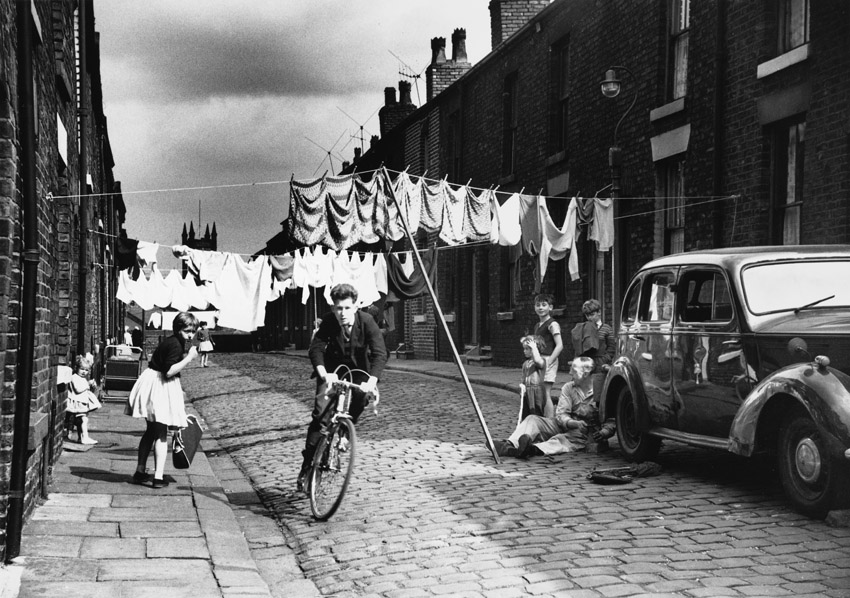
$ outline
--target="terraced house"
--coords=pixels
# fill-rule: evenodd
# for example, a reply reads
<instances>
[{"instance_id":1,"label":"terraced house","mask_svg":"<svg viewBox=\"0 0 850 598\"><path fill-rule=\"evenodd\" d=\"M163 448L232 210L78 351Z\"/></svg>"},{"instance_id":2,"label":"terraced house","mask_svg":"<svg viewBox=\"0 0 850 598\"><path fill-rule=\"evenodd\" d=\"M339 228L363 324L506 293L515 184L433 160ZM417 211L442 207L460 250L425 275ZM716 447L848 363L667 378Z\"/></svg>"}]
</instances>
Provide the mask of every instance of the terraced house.
<instances>
[{"instance_id":1,"label":"terraced house","mask_svg":"<svg viewBox=\"0 0 850 598\"><path fill-rule=\"evenodd\" d=\"M0 313L0 354L3 358L0 445L0 551L8 559L18 555L23 520L50 484L51 467L63 449L63 419L67 391L56 375L58 366L71 364L76 354L96 353L123 320L114 297L118 281L110 261L110 240L121 233L125 212L119 183L114 180L107 124L102 105L98 39L91 0L0 0Z\"/></svg>"}]
</instances>

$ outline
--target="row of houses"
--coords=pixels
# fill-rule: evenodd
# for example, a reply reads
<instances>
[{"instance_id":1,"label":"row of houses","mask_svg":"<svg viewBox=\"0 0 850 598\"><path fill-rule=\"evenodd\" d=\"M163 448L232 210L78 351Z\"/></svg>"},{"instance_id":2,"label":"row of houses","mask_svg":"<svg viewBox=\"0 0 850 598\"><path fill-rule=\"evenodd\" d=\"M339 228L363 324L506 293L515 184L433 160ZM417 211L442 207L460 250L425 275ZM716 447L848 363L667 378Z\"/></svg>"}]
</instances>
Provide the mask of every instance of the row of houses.
<instances>
[{"instance_id":1,"label":"row of houses","mask_svg":"<svg viewBox=\"0 0 850 598\"><path fill-rule=\"evenodd\" d=\"M386 89L379 136L343 172L366 172L381 166L460 184L545 195L550 213L560 226L571 196L615 196L615 248L603 254L580 233L580 279L571 281L563 261L551 263L541 290L553 294L562 328L582 320L580 305L591 296L603 300L605 320L613 321L626 280L642 264L663 254L707 248L767 244L845 243L850 241L850 82L844 75L850 66L850 6L842 0L747 2L724 0L490 0L492 51L474 66L467 61L465 29L454 30L449 53L444 37L433 38L427 76L427 100L420 108L411 103L410 80ZM533 326L533 257L512 261L507 247L477 246L440 250L438 298L456 345L481 362L515 367L522 360L517 340ZM397 308L395 327L388 344L418 358L453 359L428 298ZM270 308L264 343L305 344L313 314L293 298ZM289 250L285 229L263 251ZM421 248L437 241L420 234ZM573 354L567 342L561 367Z\"/></svg>"},{"instance_id":2,"label":"row of houses","mask_svg":"<svg viewBox=\"0 0 850 598\"><path fill-rule=\"evenodd\" d=\"M97 354L123 323L123 306L114 301L118 279L111 265L115 237L122 235L125 211L120 185L113 177L113 160L102 100L99 45L91 0L0 0L0 313L0 356L4 365L0 372L0 552L6 561L19 553L22 524L40 497L46 496L54 464L64 448L63 421L67 391L57 378L58 366L72 364L76 354Z\"/></svg>"}]
</instances>

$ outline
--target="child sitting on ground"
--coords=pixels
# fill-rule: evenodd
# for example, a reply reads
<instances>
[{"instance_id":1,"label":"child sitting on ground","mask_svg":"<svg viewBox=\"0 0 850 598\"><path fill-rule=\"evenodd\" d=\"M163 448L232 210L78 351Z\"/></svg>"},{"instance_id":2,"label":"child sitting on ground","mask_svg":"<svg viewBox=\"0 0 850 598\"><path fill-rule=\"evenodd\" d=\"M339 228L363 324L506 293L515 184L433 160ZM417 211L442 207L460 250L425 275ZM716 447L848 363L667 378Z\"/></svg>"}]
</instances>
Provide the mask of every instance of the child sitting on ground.
<instances>
[{"instance_id":1,"label":"child sitting on ground","mask_svg":"<svg viewBox=\"0 0 850 598\"><path fill-rule=\"evenodd\" d=\"M68 396L66 410L66 428L69 432L76 428L78 432L78 442L85 445L96 444L97 441L91 438L88 431L88 414L102 406L96 394L97 388L96 382L90 378L93 362L88 356L78 355L75 361L75 368L68 391Z\"/></svg>"}]
</instances>

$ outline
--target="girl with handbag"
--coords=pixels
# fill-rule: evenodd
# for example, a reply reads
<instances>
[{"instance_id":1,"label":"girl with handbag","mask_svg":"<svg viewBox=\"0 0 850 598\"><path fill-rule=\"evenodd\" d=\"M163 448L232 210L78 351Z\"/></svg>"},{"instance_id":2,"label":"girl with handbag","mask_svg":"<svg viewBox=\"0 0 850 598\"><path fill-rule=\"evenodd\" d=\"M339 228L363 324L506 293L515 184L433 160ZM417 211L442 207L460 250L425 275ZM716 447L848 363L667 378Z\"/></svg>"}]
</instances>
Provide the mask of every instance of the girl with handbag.
<instances>
[{"instance_id":1,"label":"girl with handbag","mask_svg":"<svg viewBox=\"0 0 850 598\"><path fill-rule=\"evenodd\" d=\"M146 470L148 457L153 448L155 469L151 487L158 489L168 485L163 476L167 453L169 428L185 428L188 424L184 404L184 396L180 380L180 373L198 354L197 348L191 345L184 357L185 345L191 341L198 323L197 317L188 312L180 312L174 319L173 325L174 335L162 341L152 355L147 368L140 376L131 391L125 411L127 415L146 419L146 429L140 441L136 471L133 476L134 483L145 483L151 479Z\"/></svg>"}]
</instances>

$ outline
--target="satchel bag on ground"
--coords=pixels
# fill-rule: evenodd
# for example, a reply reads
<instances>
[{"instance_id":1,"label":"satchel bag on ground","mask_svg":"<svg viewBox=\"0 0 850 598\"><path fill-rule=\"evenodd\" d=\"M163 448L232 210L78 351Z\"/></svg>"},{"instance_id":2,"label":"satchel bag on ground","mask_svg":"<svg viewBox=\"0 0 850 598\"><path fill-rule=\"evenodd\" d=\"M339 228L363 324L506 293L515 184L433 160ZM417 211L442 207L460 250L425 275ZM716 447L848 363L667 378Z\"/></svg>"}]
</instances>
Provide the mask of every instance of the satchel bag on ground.
<instances>
[{"instance_id":1,"label":"satchel bag on ground","mask_svg":"<svg viewBox=\"0 0 850 598\"><path fill-rule=\"evenodd\" d=\"M177 469L188 469L199 447L203 431L197 419L194 415L187 415L188 426L173 433L172 446L173 466Z\"/></svg>"}]
</instances>

